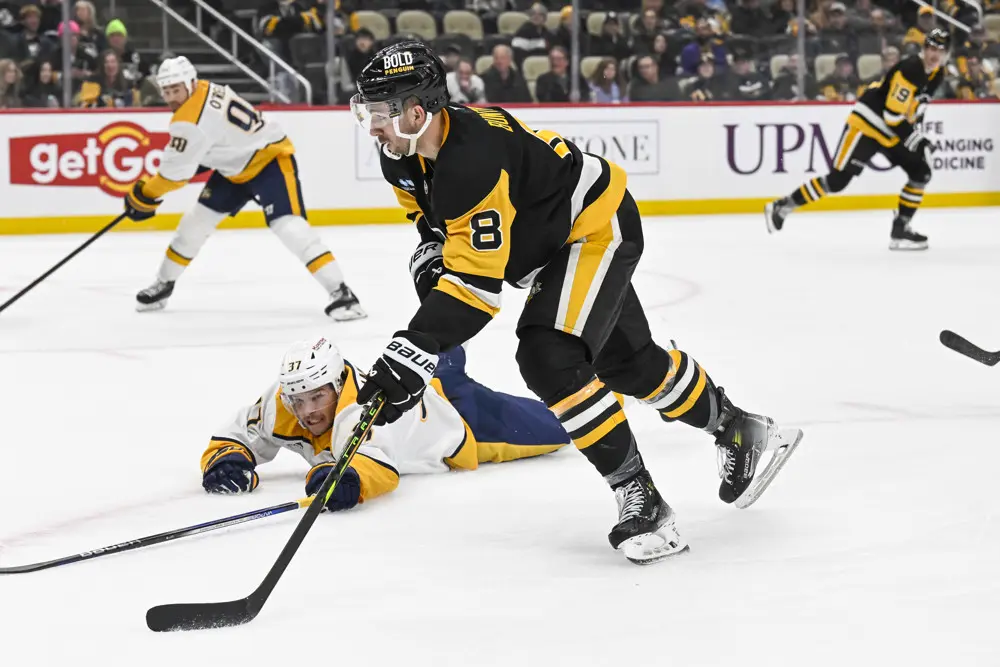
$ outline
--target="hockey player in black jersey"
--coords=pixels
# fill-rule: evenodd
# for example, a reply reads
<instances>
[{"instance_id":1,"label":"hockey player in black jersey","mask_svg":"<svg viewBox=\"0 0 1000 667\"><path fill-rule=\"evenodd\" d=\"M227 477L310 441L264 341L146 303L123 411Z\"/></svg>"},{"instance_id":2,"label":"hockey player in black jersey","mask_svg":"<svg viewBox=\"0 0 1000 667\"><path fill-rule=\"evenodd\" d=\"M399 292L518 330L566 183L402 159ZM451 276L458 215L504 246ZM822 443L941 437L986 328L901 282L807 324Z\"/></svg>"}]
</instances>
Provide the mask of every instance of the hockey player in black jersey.
<instances>
[{"instance_id":1,"label":"hockey player in black jersey","mask_svg":"<svg viewBox=\"0 0 1000 667\"><path fill-rule=\"evenodd\" d=\"M768 204L764 210L769 233L781 230L786 217L796 208L815 201L830 193L842 191L854 177L858 176L876 153L884 154L892 165L902 167L909 179L900 194L891 232L890 250L922 250L927 248L927 237L912 231L910 222L921 203L925 188L933 175L926 155L933 150L933 145L921 132L920 125L928 103L943 80L951 36L943 29L934 29L927 35L922 54L906 58L890 69L882 80L872 84L861 96L848 118L836 150L832 171L826 176L809 180L788 196Z\"/></svg>"},{"instance_id":2,"label":"hockey player in black jersey","mask_svg":"<svg viewBox=\"0 0 1000 667\"><path fill-rule=\"evenodd\" d=\"M417 404L432 375L437 353L473 338L498 313L503 282L532 290L519 320L516 360L527 386L549 406L578 447L615 491L620 516L608 539L633 562L654 562L687 548L676 530L673 512L656 489L640 455L617 393L632 396L656 409L666 421L677 420L711 433L723 454L721 499L745 508L759 496L802 437L800 430L779 430L770 418L739 410L694 359L678 349L665 350L654 342L631 278L643 248L641 220L621 167L580 149L554 132L531 129L500 108L472 108L450 104L441 63L425 45L409 42L384 48L363 68L351 106L357 120L380 144L382 172L421 235L410 265L421 303L406 330L397 332L373 368L357 399L365 403L380 389L389 401L379 418L390 422Z\"/></svg>"}]
</instances>

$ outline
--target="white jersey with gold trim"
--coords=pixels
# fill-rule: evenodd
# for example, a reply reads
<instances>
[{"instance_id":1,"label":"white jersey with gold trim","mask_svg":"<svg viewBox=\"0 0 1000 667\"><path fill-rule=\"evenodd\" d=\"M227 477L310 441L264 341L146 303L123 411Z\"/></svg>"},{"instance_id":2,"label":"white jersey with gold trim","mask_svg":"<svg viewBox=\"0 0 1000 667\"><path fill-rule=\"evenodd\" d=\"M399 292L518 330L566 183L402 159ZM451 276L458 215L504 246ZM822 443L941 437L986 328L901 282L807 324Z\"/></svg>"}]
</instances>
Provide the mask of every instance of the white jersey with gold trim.
<instances>
[{"instance_id":1,"label":"white jersey with gold trim","mask_svg":"<svg viewBox=\"0 0 1000 667\"><path fill-rule=\"evenodd\" d=\"M190 180L201 166L207 167L236 182L243 182L250 179L279 154L292 154L294 150L282 127L226 86L199 80L190 98L174 113L169 126L170 140L164 151L158 174L169 181L182 182Z\"/></svg>"}]
</instances>

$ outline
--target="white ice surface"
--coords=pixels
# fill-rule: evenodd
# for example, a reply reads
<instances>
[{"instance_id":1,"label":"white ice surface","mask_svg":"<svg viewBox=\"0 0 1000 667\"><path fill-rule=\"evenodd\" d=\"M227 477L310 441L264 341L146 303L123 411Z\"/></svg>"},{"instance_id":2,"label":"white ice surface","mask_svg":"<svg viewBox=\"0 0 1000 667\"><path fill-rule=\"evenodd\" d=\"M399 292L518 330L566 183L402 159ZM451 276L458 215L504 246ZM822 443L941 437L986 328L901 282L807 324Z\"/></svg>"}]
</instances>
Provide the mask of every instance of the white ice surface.
<instances>
[{"instance_id":1,"label":"white ice surface","mask_svg":"<svg viewBox=\"0 0 1000 667\"><path fill-rule=\"evenodd\" d=\"M639 406L628 409L641 450L661 490L676 510L691 553L650 567L632 566L608 547L605 536L615 517L613 495L577 451L459 474L404 478L397 492L346 513L322 515L257 621L245 628L159 635L145 629L144 612L157 603L242 598L258 584L294 527L295 513L153 548L43 572L0 578L0 665L464 665L1000 665L1000 500L1000 368L987 368L942 347L936 336L949 327L990 348L1000 348L1000 230L997 210L921 211L917 227L932 237L929 253L888 252L888 212L794 216L781 236L767 237L760 217L647 219L645 253L634 280L658 340L676 339L740 405L805 429L807 438L756 506L741 512L718 501L715 450L705 433L667 424ZM288 453L260 470L262 485L251 497L209 497L201 491L198 458L214 428L267 385L288 342L326 331L358 366L366 367L395 330L405 327L416 303L406 266L415 236L406 226L321 228L371 317L367 321L332 325L321 315L325 297L295 260L265 230L218 233L185 274L166 312L134 313L133 294L150 283L169 237L165 234L113 234L101 240L0 317L0 566L42 560L297 498L302 494L303 461ZM498 389L526 393L514 362L516 318L525 293L507 289L504 312L477 338L470 355L470 375ZM84 240L80 236L0 238L0 302Z\"/></svg>"}]
</instances>

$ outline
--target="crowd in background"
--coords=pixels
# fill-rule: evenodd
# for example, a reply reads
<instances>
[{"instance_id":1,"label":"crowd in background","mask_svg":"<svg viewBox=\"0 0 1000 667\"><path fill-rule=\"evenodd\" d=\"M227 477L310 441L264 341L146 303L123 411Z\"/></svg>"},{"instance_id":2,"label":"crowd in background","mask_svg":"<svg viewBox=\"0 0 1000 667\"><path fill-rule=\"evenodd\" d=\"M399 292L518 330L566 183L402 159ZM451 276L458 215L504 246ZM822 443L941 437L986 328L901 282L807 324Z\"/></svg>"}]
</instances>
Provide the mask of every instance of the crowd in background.
<instances>
[{"instance_id":1,"label":"crowd in background","mask_svg":"<svg viewBox=\"0 0 1000 667\"><path fill-rule=\"evenodd\" d=\"M144 78L150 73L149 65L144 63L130 43L126 26L121 20L113 19L105 25L99 25L96 7L88 0L79 0L72 5L72 20L63 23L61 0L39 0L25 3L0 2L0 108L62 107L64 77L70 77L74 105L85 107L116 107L139 106L143 103ZM64 73L63 36L67 30L70 38L69 71ZM144 89L159 98L158 92Z\"/></svg>"},{"instance_id":2,"label":"crowd in background","mask_svg":"<svg viewBox=\"0 0 1000 667\"><path fill-rule=\"evenodd\" d=\"M580 29L580 101L600 103L733 100L751 101L805 99L852 101L903 57L920 51L925 34L938 25L953 31L953 51L941 96L966 99L997 97L1000 19L1000 0L982 0L986 15L981 22L977 10L962 0L940 0L938 8L972 28L966 32L941 21L931 9L906 0L807 0L806 60L797 55L798 24L795 0L581 0L578 18L571 7L516 0L334 0L334 21L328 27L326 0L271 0L261 3L247 27L268 48L303 71L311 71L316 90L313 102L345 103L353 92L355 76L380 46L404 39L422 39L436 48L448 72L448 86L454 101L468 103L571 102L571 36L574 20ZM87 107L131 107L163 104L151 76L156 68L133 47L124 21L111 17L102 25L92 2L79 0L72 4L73 20L63 24L61 0L0 1L0 108L61 106L64 77L70 77L73 105ZM335 90L326 92L327 71L323 64L303 61L303 41L320 41L327 28L336 33ZM69 30L71 48L69 72L63 72L62 35ZM205 30L221 40L220 26L206 20ZM806 90L798 91L800 68ZM221 10L224 0L208 0Z\"/></svg>"}]
</instances>

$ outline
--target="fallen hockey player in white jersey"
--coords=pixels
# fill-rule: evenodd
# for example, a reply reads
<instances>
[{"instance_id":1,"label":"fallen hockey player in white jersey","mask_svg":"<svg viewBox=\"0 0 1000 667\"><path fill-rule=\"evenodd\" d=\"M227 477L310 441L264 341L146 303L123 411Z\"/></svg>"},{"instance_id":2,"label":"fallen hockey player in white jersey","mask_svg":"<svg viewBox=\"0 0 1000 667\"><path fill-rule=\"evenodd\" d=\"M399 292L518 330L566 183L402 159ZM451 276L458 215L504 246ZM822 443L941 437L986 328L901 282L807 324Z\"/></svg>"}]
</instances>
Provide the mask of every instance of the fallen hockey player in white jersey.
<instances>
[{"instance_id":1,"label":"fallen hockey player in white jersey","mask_svg":"<svg viewBox=\"0 0 1000 667\"><path fill-rule=\"evenodd\" d=\"M155 75L162 97L174 113L169 126L170 140L164 150L158 174L148 181L138 180L124 200L127 217L139 221L153 217L165 194L182 187L202 169L214 170L193 209L182 217L153 285L137 293L137 309L141 311L164 309L176 282L221 221L254 199L263 209L267 225L293 254L301 260L331 298L324 312L335 320L352 320L367 316L345 281L335 258L307 221L293 144L279 125L268 118L226 86L198 79L194 66L183 56L163 61Z\"/></svg>"},{"instance_id":2,"label":"fallen hockey player in white jersey","mask_svg":"<svg viewBox=\"0 0 1000 667\"><path fill-rule=\"evenodd\" d=\"M330 497L327 510L344 510L396 489L400 474L474 470L480 463L508 461L550 453L572 442L557 418L538 400L498 393L470 379L465 373L465 350L461 346L441 356L430 390L424 393L419 406L391 424L374 427ZM335 465L364 409L356 403L358 376L354 368L326 338L295 344L284 356L279 377L252 406L242 408L232 421L214 435L201 461L205 491L221 493L252 492L258 485L257 465L271 461L282 448L300 454L311 467L304 482L307 495L315 494Z\"/></svg>"}]
</instances>

